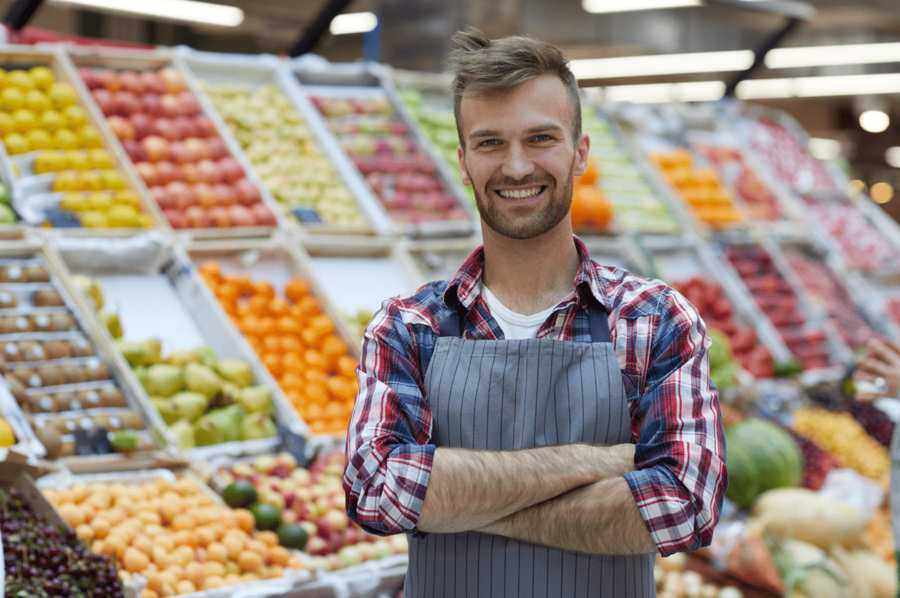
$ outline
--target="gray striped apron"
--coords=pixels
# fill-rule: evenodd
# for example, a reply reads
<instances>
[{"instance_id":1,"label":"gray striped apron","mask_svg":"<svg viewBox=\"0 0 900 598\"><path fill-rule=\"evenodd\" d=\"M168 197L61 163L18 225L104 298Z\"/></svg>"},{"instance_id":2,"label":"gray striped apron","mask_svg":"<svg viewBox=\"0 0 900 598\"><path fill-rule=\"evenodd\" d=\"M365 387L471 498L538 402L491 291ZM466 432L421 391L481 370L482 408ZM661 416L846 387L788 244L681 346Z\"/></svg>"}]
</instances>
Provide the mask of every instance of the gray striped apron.
<instances>
[{"instance_id":1,"label":"gray striped apron","mask_svg":"<svg viewBox=\"0 0 900 598\"><path fill-rule=\"evenodd\" d=\"M441 322L441 331L425 379L426 399L433 415L432 442L436 446L483 450L515 450L541 446L584 442L600 445L632 443L631 420L616 355L610 337L606 310L591 296L589 313L593 343L582 343L543 339L511 340L463 340L464 314L453 313ZM435 534L410 538L410 560L404 598L458 597L587 598L651 598L656 595L653 577L654 556L602 557L585 555L528 544L497 536L473 533Z\"/></svg>"}]
</instances>

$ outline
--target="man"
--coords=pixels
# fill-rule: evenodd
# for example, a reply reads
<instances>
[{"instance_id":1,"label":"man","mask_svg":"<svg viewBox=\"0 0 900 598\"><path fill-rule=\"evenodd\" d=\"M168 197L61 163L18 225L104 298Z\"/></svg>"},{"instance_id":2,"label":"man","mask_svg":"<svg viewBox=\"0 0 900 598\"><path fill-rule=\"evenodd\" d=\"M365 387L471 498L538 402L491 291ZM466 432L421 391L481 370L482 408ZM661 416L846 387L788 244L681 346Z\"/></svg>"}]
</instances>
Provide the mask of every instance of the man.
<instances>
[{"instance_id":1,"label":"man","mask_svg":"<svg viewBox=\"0 0 900 598\"><path fill-rule=\"evenodd\" d=\"M710 542L726 484L724 438L715 389L710 382L705 328L695 309L666 285L594 263L572 231L569 213L575 177L585 172L590 139L582 134L577 84L559 49L525 36L491 41L475 29L456 34L449 62L456 75L453 88L463 182L474 187L485 241L451 280L429 284L412 295L388 300L366 330L359 376L360 388L349 430L344 482L349 516L376 534L412 533L405 596L572 596L629 597L655 595L652 572L655 555L693 550Z\"/></svg>"}]
</instances>

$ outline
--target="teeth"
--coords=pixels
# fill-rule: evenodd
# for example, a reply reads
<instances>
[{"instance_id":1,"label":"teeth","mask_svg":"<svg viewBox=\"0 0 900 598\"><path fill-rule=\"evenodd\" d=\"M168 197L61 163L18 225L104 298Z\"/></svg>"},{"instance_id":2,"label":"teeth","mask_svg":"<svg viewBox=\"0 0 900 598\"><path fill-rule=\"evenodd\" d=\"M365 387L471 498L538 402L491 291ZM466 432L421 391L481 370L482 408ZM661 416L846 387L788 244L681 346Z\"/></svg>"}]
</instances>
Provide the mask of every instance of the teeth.
<instances>
[{"instance_id":1,"label":"teeth","mask_svg":"<svg viewBox=\"0 0 900 598\"><path fill-rule=\"evenodd\" d=\"M508 199L523 199L535 197L541 193L543 187L538 187L527 190L513 190L497 191L502 197Z\"/></svg>"}]
</instances>

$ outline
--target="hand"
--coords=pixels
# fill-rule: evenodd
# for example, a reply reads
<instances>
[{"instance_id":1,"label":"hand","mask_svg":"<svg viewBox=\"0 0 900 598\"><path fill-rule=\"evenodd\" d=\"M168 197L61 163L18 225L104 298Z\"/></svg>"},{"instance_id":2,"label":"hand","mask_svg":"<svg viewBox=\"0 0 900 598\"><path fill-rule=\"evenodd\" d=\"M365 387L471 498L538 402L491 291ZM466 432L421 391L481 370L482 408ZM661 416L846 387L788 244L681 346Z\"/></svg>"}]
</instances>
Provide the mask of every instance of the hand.
<instances>
[{"instance_id":1,"label":"hand","mask_svg":"<svg viewBox=\"0 0 900 598\"><path fill-rule=\"evenodd\" d=\"M857 400L870 402L883 396L897 397L900 386L900 346L890 341L883 339L874 339L867 344L865 353L859 362L857 371L854 375L854 380L862 380L876 384L883 383L887 389L884 394L863 392L857 394Z\"/></svg>"}]
</instances>

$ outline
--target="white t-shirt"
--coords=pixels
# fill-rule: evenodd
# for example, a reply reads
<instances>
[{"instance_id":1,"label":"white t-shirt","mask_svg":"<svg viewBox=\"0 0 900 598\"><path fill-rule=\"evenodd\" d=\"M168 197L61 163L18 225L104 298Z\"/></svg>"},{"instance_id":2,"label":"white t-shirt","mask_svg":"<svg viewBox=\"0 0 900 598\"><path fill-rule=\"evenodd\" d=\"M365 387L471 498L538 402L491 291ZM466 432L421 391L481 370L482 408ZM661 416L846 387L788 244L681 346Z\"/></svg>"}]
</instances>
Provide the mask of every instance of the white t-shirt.
<instances>
[{"instance_id":1,"label":"white t-shirt","mask_svg":"<svg viewBox=\"0 0 900 598\"><path fill-rule=\"evenodd\" d=\"M539 329L556 308L556 306L530 316L521 315L512 311L502 304L490 290L482 284L481 289L485 296L491 314L502 330L507 340L519 340L535 338Z\"/></svg>"}]
</instances>

